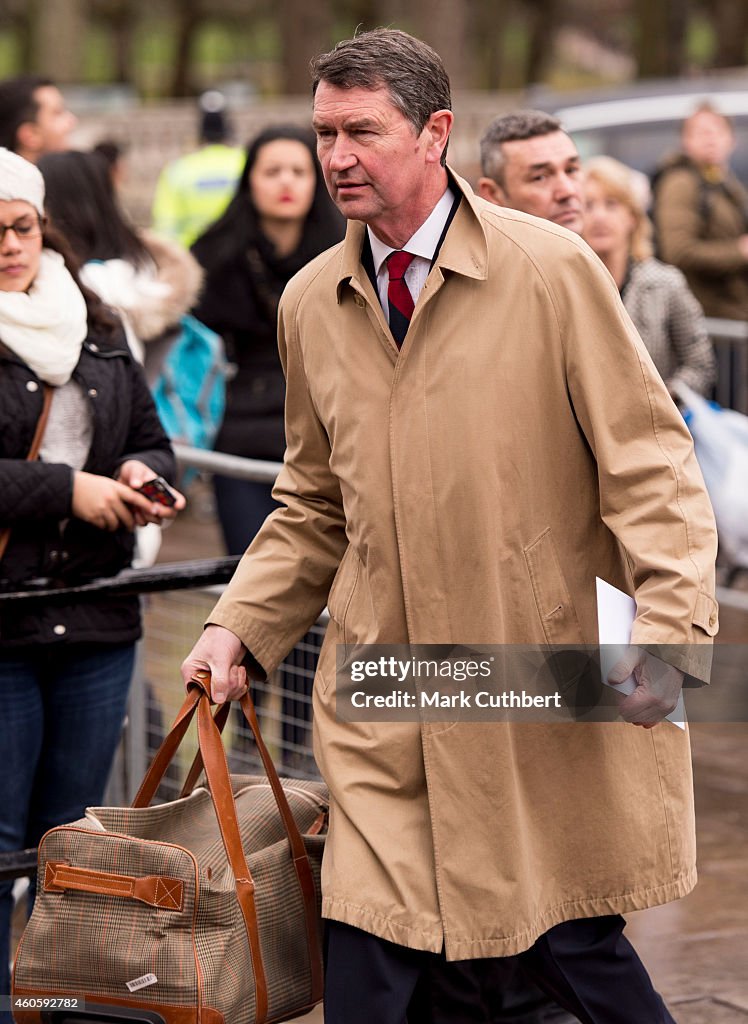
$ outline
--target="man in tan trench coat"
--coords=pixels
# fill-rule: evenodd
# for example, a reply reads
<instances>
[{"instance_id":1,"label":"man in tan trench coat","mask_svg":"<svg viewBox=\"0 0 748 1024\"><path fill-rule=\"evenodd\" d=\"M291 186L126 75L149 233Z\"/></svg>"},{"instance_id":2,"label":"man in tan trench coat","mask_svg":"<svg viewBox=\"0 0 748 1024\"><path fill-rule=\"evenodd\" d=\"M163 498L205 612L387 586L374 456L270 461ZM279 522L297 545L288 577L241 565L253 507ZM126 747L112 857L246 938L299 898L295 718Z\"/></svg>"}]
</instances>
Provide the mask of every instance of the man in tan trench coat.
<instances>
[{"instance_id":1,"label":"man in tan trench coat","mask_svg":"<svg viewBox=\"0 0 748 1024\"><path fill-rule=\"evenodd\" d=\"M443 162L452 119L447 76L436 53L405 33L380 29L340 44L315 62L314 126L328 189L349 222L345 241L313 261L287 286L280 309L279 347L287 379L287 454L274 493L283 506L265 522L183 668L186 677L207 664L217 700L244 692L247 659L269 674L327 604L332 619L321 651L314 691L315 755L331 791L331 822L323 869L323 913L329 923L325 1010L330 1024L401 1024L429 957L453 960L520 954L536 966L546 988L582 1021L609 1024L672 1021L621 931L620 914L681 897L696 884L692 787L687 733L661 720L675 704L684 674L703 674L704 648L718 628L713 589L716 542L712 515L686 429L625 312L610 277L583 242L563 228L483 202ZM630 658L619 674L635 669L637 689L620 704L623 721L595 724L344 722L335 715L336 643L498 644L593 643L597 640L595 575L636 597ZM388 278L392 251L414 256L403 276L414 305L409 324L400 271ZM668 645L669 664L655 673L651 645Z\"/></svg>"}]
</instances>

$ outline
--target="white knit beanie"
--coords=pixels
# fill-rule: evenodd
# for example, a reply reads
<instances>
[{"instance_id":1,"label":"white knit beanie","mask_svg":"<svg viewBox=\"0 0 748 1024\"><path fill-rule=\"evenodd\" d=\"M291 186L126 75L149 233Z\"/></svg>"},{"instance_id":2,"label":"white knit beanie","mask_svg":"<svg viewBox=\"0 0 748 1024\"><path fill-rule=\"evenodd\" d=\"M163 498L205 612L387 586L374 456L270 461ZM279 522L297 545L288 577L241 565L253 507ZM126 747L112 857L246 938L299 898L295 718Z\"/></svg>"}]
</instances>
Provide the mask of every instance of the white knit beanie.
<instances>
[{"instance_id":1,"label":"white knit beanie","mask_svg":"<svg viewBox=\"0 0 748 1024\"><path fill-rule=\"evenodd\" d=\"M36 166L8 149L0 147L0 199L9 201L16 200L22 200L31 204L38 212L40 216L44 216L44 198L45 192L44 179Z\"/></svg>"}]
</instances>

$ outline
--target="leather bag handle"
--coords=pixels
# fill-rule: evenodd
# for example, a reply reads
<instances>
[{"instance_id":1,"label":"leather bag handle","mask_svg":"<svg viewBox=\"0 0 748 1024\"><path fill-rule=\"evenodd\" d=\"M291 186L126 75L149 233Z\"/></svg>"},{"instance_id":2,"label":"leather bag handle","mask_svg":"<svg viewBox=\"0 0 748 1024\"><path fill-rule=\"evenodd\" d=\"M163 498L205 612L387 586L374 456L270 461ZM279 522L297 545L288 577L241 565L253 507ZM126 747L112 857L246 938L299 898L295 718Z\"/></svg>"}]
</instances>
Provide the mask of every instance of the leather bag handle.
<instances>
[{"instance_id":1,"label":"leather bag handle","mask_svg":"<svg viewBox=\"0 0 748 1024\"><path fill-rule=\"evenodd\" d=\"M228 766L220 734L211 713L209 697L203 689L199 696L197 707L198 740L214 808L225 850L234 876L238 900L244 921L248 939L255 983L255 1006L256 1024L263 1024L268 1015L268 1000L267 981L262 955L255 897L255 885L250 872L242 844Z\"/></svg>"},{"instance_id":2,"label":"leather bag handle","mask_svg":"<svg viewBox=\"0 0 748 1024\"><path fill-rule=\"evenodd\" d=\"M203 762L199 747L179 795L180 799L189 796L192 792L203 769ZM214 716L214 720L221 735L228 720L231 704L230 702L226 702L218 707Z\"/></svg>"},{"instance_id":3,"label":"leather bag handle","mask_svg":"<svg viewBox=\"0 0 748 1024\"><path fill-rule=\"evenodd\" d=\"M132 807L144 807L149 805L193 718L197 714L199 753L204 767L226 854L235 878L237 894L247 930L255 977L257 1024L262 1024L267 1015L267 985L260 945L253 882L242 846L230 776L220 731L228 715L229 701L220 706L214 719L210 709L210 672L200 670L189 684L185 700L169 732L162 743L133 802ZM292 814L278 774L261 734L253 702L248 693L241 699L241 707L255 739L288 839L293 863L304 903L307 945L309 950L312 998L315 1002L322 998L323 984L322 959L317 926L316 897L311 868L301 835ZM197 758L190 772L191 776L198 762Z\"/></svg>"},{"instance_id":4,"label":"leather bag handle","mask_svg":"<svg viewBox=\"0 0 748 1024\"><path fill-rule=\"evenodd\" d=\"M43 384L43 402L42 407L32 440L30 448L25 461L33 462L37 459L46 427L54 391L51 385ZM0 560L3 558L10 538L11 526L0 529Z\"/></svg>"},{"instance_id":5,"label":"leather bag handle","mask_svg":"<svg viewBox=\"0 0 748 1024\"><path fill-rule=\"evenodd\" d=\"M130 876L90 869L84 869L61 862L47 861L45 866L44 891L58 893L70 890L139 901L159 909L180 912L183 908L183 882L179 879L159 875L141 876Z\"/></svg>"}]
</instances>

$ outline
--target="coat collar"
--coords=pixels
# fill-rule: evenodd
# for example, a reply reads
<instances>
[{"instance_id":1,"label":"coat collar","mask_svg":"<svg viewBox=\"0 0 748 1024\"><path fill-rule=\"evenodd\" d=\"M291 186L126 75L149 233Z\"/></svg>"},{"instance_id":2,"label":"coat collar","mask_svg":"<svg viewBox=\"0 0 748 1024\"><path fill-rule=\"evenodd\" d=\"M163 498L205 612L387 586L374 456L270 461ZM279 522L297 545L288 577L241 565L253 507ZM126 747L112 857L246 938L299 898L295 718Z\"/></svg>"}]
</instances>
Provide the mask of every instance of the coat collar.
<instances>
[{"instance_id":1,"label":"coat collar","mask_svg":"<svg viewBox=\"0 0 748 1024\"><path fill-rule=\"evenodd\" d=\"M488 263L487 242L478 200L467 182L447 166L451 188L463 197L437 258L435 268L445 269L478 280L486 280ZM349 283L358 291L363 291L368 283L368 277L361 263L361 255L366 229L363 222L351 220L348 224L342 250L337 282L337 301L341 301L343 284Z\"/></svg>"}]
</instances>

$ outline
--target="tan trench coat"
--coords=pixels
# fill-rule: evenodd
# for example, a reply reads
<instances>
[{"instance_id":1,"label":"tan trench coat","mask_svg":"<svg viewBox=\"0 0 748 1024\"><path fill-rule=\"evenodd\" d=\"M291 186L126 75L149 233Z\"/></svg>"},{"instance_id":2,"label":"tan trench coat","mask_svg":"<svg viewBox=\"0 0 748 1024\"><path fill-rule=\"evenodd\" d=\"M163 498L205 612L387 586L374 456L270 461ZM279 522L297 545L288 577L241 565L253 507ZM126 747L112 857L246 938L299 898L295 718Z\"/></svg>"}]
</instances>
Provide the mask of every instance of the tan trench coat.
<instances>
[{"instance_id":1,"label":"tan trench coat","mask_svg":"<svg viewBox=\"0 0 748 1024\"><path fill-rule=\"evenodd\" d=\"M364 225L350 223L345 241L310 264L288 286L281 305L280 348L287 375L287 457L275 493L288 507L275 513L254 542L210 620L234 630L269 672L328 602L331 619L314 686L315 753L332 795L331 829L323 869L324 914L398 943L456 959L515 954L564 919L645 908L687 894L696 879L691 772L688 735L668 723L647 731L627 724L341 723L335 717L335 646L337 642L495 643L596 642L595 575L637 595L634 641L685 645L679 667L692 670L718 627L712 577L716 544L712 515L686 429L621 305L613 281L584 243L562 228L482 202L457 178L465 195L421 296L400 356L360 260Z\"/></svg>"}]
</instances>

